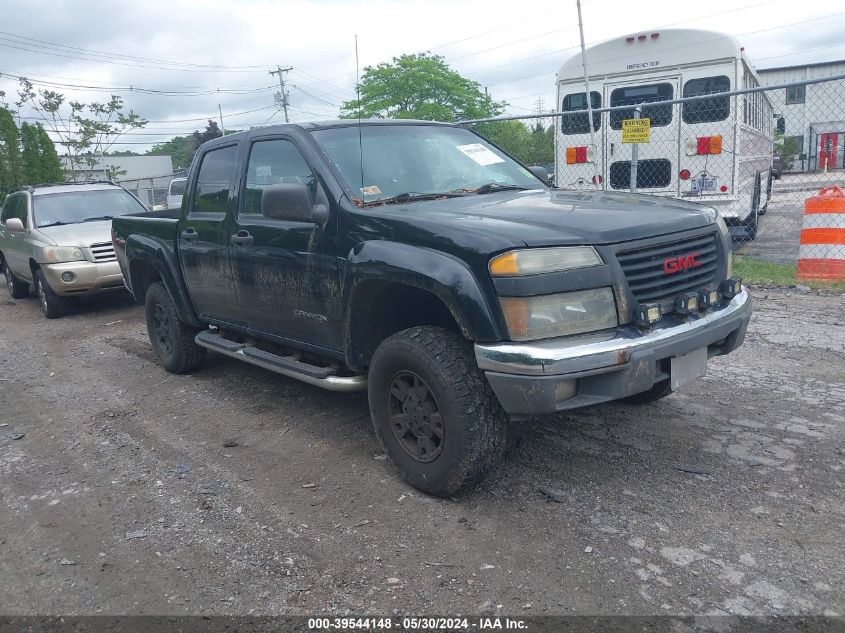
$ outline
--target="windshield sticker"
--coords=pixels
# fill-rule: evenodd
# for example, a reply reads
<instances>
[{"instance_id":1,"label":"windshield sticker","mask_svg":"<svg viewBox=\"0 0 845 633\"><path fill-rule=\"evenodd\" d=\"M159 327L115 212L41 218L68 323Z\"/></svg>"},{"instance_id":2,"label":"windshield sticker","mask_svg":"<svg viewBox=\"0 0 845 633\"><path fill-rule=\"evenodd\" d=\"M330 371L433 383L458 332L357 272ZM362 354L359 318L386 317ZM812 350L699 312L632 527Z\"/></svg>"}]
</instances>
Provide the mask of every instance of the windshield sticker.
<instances>
[{"instance_id":1,"label":"windshield sticker","mask_svg":"<svg viewBox=\"0 0 845 633\"><path fill-rule=\"evenodd\" d=\"M361 188L361 192L365 195L378 195L382 193L382 192L378 186L372 185L374 186L367 186Z\"/></svg>"},{"instance_id":2,"label":"windshield sticker","mask_svg":"<svg viewBox=\"0 0 845 633\"><path fill-rule=\"evenodd\" d=\"M478 164L484 166L492 164L501 163L505 162L505 160L480 143L472 143L474 144L460 145L456 147L458 149Z\"/></svg>"}]
</instances>

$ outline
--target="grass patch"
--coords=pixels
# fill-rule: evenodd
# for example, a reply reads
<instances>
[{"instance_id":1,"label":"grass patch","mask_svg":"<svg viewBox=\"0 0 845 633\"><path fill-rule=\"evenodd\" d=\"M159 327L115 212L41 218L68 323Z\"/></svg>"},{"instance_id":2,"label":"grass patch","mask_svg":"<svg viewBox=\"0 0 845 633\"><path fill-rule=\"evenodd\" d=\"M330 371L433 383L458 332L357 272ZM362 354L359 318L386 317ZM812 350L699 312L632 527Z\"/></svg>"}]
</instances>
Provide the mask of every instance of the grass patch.
<instances>
[{"instance_id":1,"label":"grass patch","mask_svg":"<svg viewBox=\"0 0 845 633\"><path fill-rule=\"evenodd\" d=\"M796 280L796 265L770 262L751 259L735 254L733 258L733 274L742 278L744 283L751 284L763 284L785 286L801 284L813 288L817 288L845 292L845 282L801 281Z\"/></svg>"}]
</instances>

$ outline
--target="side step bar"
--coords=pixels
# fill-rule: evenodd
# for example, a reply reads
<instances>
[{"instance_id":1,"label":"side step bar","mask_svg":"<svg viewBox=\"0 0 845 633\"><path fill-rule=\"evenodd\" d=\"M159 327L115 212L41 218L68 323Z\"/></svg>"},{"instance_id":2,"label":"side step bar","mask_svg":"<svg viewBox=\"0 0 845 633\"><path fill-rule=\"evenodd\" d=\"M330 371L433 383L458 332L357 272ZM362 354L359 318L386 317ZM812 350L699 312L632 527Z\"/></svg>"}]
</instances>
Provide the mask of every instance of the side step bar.
<instances>
[{"instance_id":1,"label":"side step bar","mask_svg":"<svg viewBox=\"0 0 845 633\"><path fill-rule=\"evenodd\" d=\"M238 359L285 376L299 380L318 387L333 391L346 392L365 390L367 385L366 376L362 375L348 376L337 376L335 369L307 364L293 357L274 354L249 345L232 341L223 337L212 330L205 330L196 335L195 340L197 345L227 356Z\"/></svg>"}]
</instances>

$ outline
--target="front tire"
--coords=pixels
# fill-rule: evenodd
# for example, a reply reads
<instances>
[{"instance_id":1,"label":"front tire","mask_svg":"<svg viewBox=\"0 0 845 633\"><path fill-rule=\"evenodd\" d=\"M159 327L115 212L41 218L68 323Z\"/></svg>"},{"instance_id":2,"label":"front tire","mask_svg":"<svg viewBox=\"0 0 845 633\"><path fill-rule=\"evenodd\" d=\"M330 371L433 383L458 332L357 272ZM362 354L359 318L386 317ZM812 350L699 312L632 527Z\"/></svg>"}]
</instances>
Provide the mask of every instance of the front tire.
<instances>
[{"instance_id":1,"label":"front tire","mask_svg":"<svg viewBox=\"0 0 845 633\"><path fill-rule=\"evenodd\" d=\"M477 368L470 343L457 334L438 327L425 326L411 328L394 334L380 344L371 361L368 380L369 405L376 435L404 479L413 486L434 496L450 496L479 482L501 458L506 444L507 417L481 371Z\"/></svg>"},{"instance_id":2,"label":"front tire","mask_svg":"<svg viewBox=\"0 0 845 633\"><path fill-rule=\"evenodd\" d=\"M414 487L435 496L446 497L471 487L483 479L501 458L506 445L507 417L486 379L476 365L471 344L456 333L437 327L424 326L407 329L390 336L379 345L370 364L368 391L373 425L380 442L403 478Z\"/></svg>"},{"instance_id":3,"label":"front tire","mask_svg":"<svg viewBox=\"0 0 845 633\"><path fill-rule=\"evenodd\" d=\"M22 299L28 297L29 293L29 285L26 283L18 279L10 269L7 263L0 257L0 263L2 263L6 283L10 296L14 299Z\"/></svg>"},{"instance_id":4,"label":"front tire","mask_svg":"<svg viewBox=\"0 0 845 633\"><path fill-rule=\"evenodd\" d=\"M37 269L34 274L35 288L39 301L39 306L42 313L46 318L51 319L62 317L67 311L68 307L68 300L54 292L50 287L42 270Z\"/></svg>"},{"instance_id":5,"label":"front tire","mask_svg":"<svg viewBox=\"0 0 845 633\"><path fill-rule=\"evenodd\" d=\"M182 322L168 291L162 282L154 282L148 289L145 301L145 312L148 334L155 354L160 364L168 371L179 374L190 372L201 365L206 355L206 350L195 343L194 338L199 330L189 326Z\"/></svg>"}]
</instances>

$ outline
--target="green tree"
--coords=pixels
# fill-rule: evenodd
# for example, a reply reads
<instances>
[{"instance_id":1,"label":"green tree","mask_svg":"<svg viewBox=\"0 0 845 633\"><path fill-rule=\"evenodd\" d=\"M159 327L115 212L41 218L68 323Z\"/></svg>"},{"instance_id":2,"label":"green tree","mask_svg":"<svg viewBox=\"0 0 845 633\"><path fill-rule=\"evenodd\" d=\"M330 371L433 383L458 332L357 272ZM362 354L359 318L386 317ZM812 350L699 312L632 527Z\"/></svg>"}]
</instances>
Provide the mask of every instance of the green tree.
<instances>
[{"instance_id":1,"label":"green tree","mask_svg":"<svg viewBox=\"0 0 845 633\"><path fill-rule=\"evenodd\" d=\"M44 182L43 175L42 159L37 131L32 125L25 122L20 127L21 157L23 180L28 184L36 184Z\"/></svg>"},{"instance_id":2,"label":"green tree","mask_svg":"<svg viewBox=\"0 0 845 633\"><path fill-rule=\"evenodd\" d=\"M22 184L23 174L20 153L20 135L12 113L8 108L0 107L0 193L5 194Z\"/></svg>"},{"instance_id":3,"label":"green tree","mask_svg":"<svg viewBox=\"0 0 845 633\"><path fill-rule=\"evenodd\" d=\"M62 182L65 178L65 174L54 143L44 128L39 122L35 124L42 167L42 176L44 182Z\"/></svg>"},{"instance_id":4,"label":"green tree","mask_svg":"<svg viewBox=\"0 0 845 633\"><path fill-rule=\"evenodd\" d=\"M492 101L480 88L479 84L463 77L448 66L443 57L426 53L394 57L392 62L366 67L359 85L360 99L343 102L340 115L344 118L396 118L449 121L495 116L503 111L506 103Z\"/></svg>"},{"instance_id":5,"label":"green tree","mask_svg":"<svg viewBox=\"0 0 845 633\"><path fill-rule=\"evenodd\" d=\"M102 161L106 152L128 131L146 126L147 121L132 110L126 111L122 98L112 94L107 102L84 103L77 101L69 101L60 93L49 90L35 90L32 83L25 78L20 78L18 108L26 105L32 108L59 139L67 154L73 176L77 180L85 180ZM107 171L114 170L114 165L102 164Z\"/></svg>"},{"instance_id":6,"label":"green tree","mask_svg":"<svg viewBox=\"0 0 845 633\"><path fill-rule=\"evenodd\" d=\"M794 162L800 151L797 139L791 136L786 136L779 131L775 131L773 142L773 150L775 154L780 157L783 171L787 171L793 168Z\"/></svg>"},{"instance_id":7,"label":"green tree","mask_svg":"<svg viewBox=\"0 0 845 633\"><path fill-rule=\"evenodd\" d=\"M179 169L187 168L190 164L194 152L193 139L189 136L177 136L167 141L153 145L146 153L146 155L163 156L171 156L173 162L174 168Z\"/></svg>"}]
</instances>

